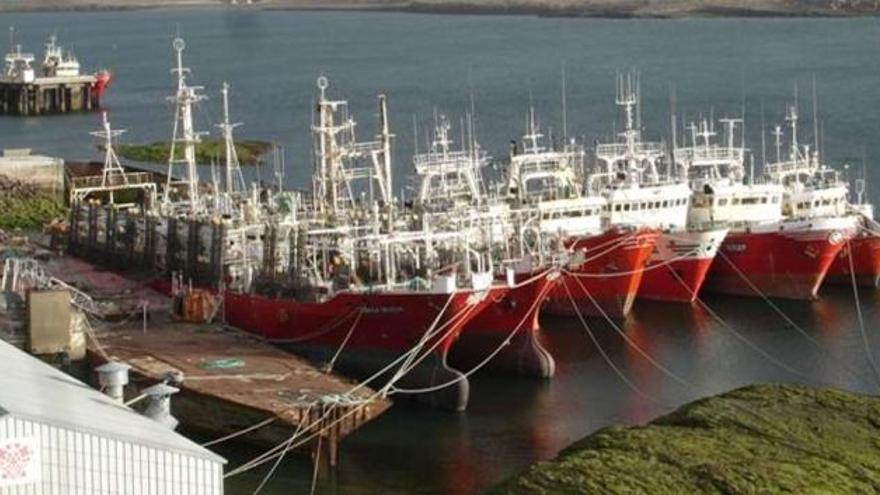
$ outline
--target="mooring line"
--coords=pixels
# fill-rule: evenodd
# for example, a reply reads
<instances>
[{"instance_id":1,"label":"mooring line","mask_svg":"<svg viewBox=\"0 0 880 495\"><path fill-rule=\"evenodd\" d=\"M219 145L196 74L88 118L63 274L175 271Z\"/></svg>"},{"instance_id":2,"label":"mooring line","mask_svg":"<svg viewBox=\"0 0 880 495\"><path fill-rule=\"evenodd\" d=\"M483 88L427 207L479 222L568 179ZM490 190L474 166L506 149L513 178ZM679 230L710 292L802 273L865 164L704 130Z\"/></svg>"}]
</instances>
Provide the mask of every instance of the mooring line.
<instances>
[{"instance_id":1,"label":"mooring line","mask_svg":"<svg viewBox=\"0 0 880 495\"><path fill-rule=\"evenodd\" d=\"M807 340L823 354L842 367L854 377L861 380L861 375L848 365L833 354L795 322L777 305L752 282L720 249L718 255L722 256L725 261L736 273L742 280L746 282L753 291L790 326L796 330L799 334Z\"/></svg>"},{"instance_id":2,"label":"mooring line","mask_svg":"<svg viewBox=\"0 0 880 495\"><path fill-rule=\"evenodd\" d=\"M874 376L880 386L880 372L874 358L865 327L865 323L863 317L857 284L852 253L852 245L850 241L847 241L848 258L855 305L857 312L860 332L865 353Z\"/></svg>"}]
</instances>

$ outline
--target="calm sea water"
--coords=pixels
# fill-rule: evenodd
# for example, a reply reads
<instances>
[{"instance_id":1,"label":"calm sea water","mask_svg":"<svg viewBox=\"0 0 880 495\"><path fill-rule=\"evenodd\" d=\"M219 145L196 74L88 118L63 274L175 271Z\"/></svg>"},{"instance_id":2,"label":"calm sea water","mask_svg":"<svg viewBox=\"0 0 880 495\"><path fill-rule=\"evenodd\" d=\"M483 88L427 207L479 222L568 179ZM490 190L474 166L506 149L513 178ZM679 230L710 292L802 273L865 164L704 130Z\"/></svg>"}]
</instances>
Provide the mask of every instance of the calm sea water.
<instances>
[{"instance_id":1,"label":"calm sea water","mask_svg":"<svg viewBox=\"0 0 880 495\"><path fill-rule=\"evenodd\" d=\"M670 90L675 88L678 110L689 118L739 113L745 102L749 145L761 159L761 108L768 126L780 121L798 86L803 120L801 137L812 142L811 81L816 79L825 155L834 164L850 163L849 175L865 173L874 184L879 184L880 132L880 25L876 20L787 19L649 20L635 21L352 13L309 13L205 10L114 13L53 13L3 16L0 25L15 25L18 40L29 50L42 53L41 43L54 31L87 67L108 66L117 76L104 101L115 126L129 130L124 139L135 144L169 137L172 109L164 99L172 90L170 41L178 31L187 39L186 63L194 72L190 82L204 85L210 97L198 114L198 127L213 131L220 114L218 90L224 79L232 86L234 119L245 122L239 136L275 141L286 147L287 184L304 187L309 173L309 109L315 97L315 78L322 73L330 78L332 94L349 99L363 138L375 133L376 94L388 94L394 133L398 184L403 185L413 147L413 115L424 129L436 107L457 122L473 95L479 141L495 155L504 156L508 142L522 134L525 112L532 101L545 128L561 134L560 72L566 64L569 131L590 141L610 135L617 112L613 104L614 72L634 67L641 71L646 135L659 138L668 133ZM806 339L758 300L708 297L707 301L740 335L798 372L787 371L758 354L699 307L639 303L622 330L659 361L694 385L684 388L653 367L601 321L590 321L608 355L638 387L663 401L661 406L628 389L591 345L583 328L573 319L544 319L544 339L558 361L558 374L552 381L538 381L479 376L473 380L471 407L463 414L396 408L344 442L339 470L320 474L319 493L476 493L535 461L550 458L572 441L609 424L645 422L683 402L754 382L792 382L834 385L857 391L877 392L869 374L851 288L826 290L818 302L782 302L781 307L810 337ZM0 116L0 147L26 147L70 159L98 159L89 131L98 127L98 114L19 119ZM309 489L310 463L298 456L284 463L264 493L297 493ZM860 295L872 345L880 347L876 333L880 293L866 291ZM261 471L230 480L230 494L250 493L263 475ZM239 446L224 449L233 466L257 453ZM880 187L869 188L869 196L878 198Z\"/></svg>"}]
</instances>

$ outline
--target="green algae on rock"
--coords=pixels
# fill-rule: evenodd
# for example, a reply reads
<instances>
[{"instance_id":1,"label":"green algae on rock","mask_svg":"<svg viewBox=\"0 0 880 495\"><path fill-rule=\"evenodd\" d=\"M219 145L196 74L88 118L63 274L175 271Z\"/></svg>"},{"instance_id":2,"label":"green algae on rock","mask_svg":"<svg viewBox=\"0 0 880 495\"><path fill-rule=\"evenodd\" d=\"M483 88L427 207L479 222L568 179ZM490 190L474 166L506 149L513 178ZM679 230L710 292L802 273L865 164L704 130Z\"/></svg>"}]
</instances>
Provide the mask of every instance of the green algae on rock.
<instances>
[{"instance_id":1,"label":"green algae on rock","mask_svg":"<svg viewBox=\"0 0 880 495\"><path fill-rule=\"evenodd\" d=\"M703 493L714 494L778 493L827 494L880 493L880 397L860 395L832 389L819 389L790 385L754 385L693 402L644 426L604 428L564 449L555 460L536 464L491 490L491 494L634 494L638 493L665 494Z\"/></svg>"},{"instance_id":2,"label":"green algae on rock","mask_svg":"<svg viewBox=\"0 0 880 495\"><path fill-rule=\"evenodd\" d=\"M145 145L119 144L114 147L119 156L127 159L141 162L162 163L167 163L170 151L170 142L161 141ZM236 153L242 165L256 165L260 163L262 156L271 149L271 143L254 140L242 140L235 143ZM196 163L207 165L213 162L221 166L225 161L225 143L220 140L204 140L196 145ZM174 153L179 158L183 158L183 147L178 145Z\"/></svg>"}]
</instances>

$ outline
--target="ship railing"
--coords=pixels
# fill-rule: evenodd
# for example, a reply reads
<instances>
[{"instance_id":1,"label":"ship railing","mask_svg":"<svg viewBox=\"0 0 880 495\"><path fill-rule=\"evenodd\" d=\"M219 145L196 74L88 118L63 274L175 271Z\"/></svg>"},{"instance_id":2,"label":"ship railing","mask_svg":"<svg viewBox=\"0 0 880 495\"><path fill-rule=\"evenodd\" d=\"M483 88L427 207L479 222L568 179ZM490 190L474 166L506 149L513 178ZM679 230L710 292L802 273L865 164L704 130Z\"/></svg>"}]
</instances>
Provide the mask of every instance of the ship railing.
<instances>
[{"instance_id":1,"label":"ship railing","mask_svg":"<svg viewBox=\"0 0 880 495\"><path fill-rule=\"evenodd\" d=\"M132 186L154 182L152 173L147 172L135 172L131 173L118 173L106 176L97 176L71 177L71 186L75 188L92 188L103 187Z\"/></svg>"},{"instance_id":2,"label":"ship railing","mask_svg":"<svg viewBox=\"0 0 880 495\"><path fill-rule=\"evenodd\" d=\"M720 162L742 162L745 150L741 148L713 147L709 148L684 148L676 149L674 153L675 161L686 162L690 165L711 165Z\"/></svg>"},{"instance_id":3,"label":"ship railing","mask_svg":"<svg viewBox=\"0 0 880 495\"><path fill-rule=\"evenodd\" d=\"M568 161L527 161L519 164L519 175L524 176L532 174L574 174L574 172Z\"/></svg>"},{"instance_id":4,"label":"ship railing","mask_svg":"<svg viewBox=\"0 0 880 495\"><path fill-rule=\"evenodd\" d=\"M347 147L352 152L360 154L367 154L376 151L381 151L383 147L382 143L378 141L370 141L366 142L359 142L349 143Z\"/></svg>"},{"instance_id":5,"label":"ship railing","mask_svg":"<svg viewBox=\"0 0 880 495\"><path fill-rule=\"evenodd\" d=\"M413 164L418 175L431 175L436 174L474 171L486 164L486 160L474 160L472 156L454 157L446 157L438 156L434 159L414 159Z\"/></svg>"},{"instance_id":6,"label":"ship railing","mask_svg":"<svg viewBox=\"0 0 880 495\"><path fill-rule=\"evenodd\" d=\"M601 159L613 161L618 160L628 155L630 150L626 143L604 143L596 146L596 156ZM662 156L665 152L665 147L662 143L650 142L635 143L632 151L637 156Z\"/></svg>"},{"instance_id":7,"label":"ship railing","mask_svg":"<svg viewBox=\"0 0 880 495\"><path fill-rule=\"evenodd\" d=\"M765 164L765 172L769 175L777 178L797 173L812 174L815 170L815 166L808 161L800 160L792 160L788 161Z\"/></svg>"}]
</instances>

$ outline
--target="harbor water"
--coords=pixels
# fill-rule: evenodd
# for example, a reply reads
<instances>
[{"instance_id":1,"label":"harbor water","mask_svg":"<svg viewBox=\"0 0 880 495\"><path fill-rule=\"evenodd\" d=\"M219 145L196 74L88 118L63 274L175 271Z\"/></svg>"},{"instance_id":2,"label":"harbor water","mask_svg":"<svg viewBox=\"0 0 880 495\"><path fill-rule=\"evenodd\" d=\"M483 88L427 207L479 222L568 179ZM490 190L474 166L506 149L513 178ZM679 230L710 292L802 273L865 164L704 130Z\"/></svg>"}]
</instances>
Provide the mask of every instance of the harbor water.
<instances>
[{"instance_id":1,"label":"harbor water","mask_svg":"<svg viewBox=\"0 0 880 495\"><path fill-rule=\"evenodd\" d=\"M115 127L129 129L122 142L141 143L170 139L173 107L165 98L173 92L171 39L179 33L187 39L186 64L194 71L189 83L204 85L211 99L200 106L197 128L214 133L220 116L219 91L222 80L231 85L233 119L244 122L237 136L276 142L284 147L286 186L306 188L310 171L309 127L319 74L330 78L331 94L350 101L361 137L374 135L375 95L387 94L393 130L397 189L405 189L416 139L422 148L435 108L457 123L467 110L474 109L477 139L493 156L504 157L510 141L524 133L526 111L532 103L546 132L562 137L561 73L566 73L567 133L590 143L604 140L615 131L614 80L617 71L635 68L641 73L643 102L642 121L647 139L669 137L671 99L681 120L745 113L748 142L760 171L763 155L775 159L776 147L769 133L762 148L761 128L783 123L785 108L797 95L803 119L801 141L813 143L812 86L815 78L818 110L819 145L829 163L845 168L849 178L867 176L869 199L879 200L880 118L880 23L874 19L742 19L614 20L341 12L333 13L211 9L84 13L5 14L3 23L15 26L16 41L35 53L52 32L76 53L87 70L105 67L114 71L114 81L103 100ZM343 442L339 468L319 473L317 493L344 494L391 493L477 493L535 461L550 458L569 443L605 425L643 423L687 401L755 382L795 382L875 393L880 385L871 372L865 346L880 348L875 329L880 316L880 292L861 290L859 299L867 335L862 335L852 287L829 287L816 302L767 302L760 299L706 296L704 306L637 303L631 316L619 328L636 346L687 383L683 385L643 357L606 321L556 318L542 318L543 340L558 362L556 378L544 381L478 375L472 379L470 408L462 414L398 407ZM98 114L69 114L36 118L0 117L0 147L32 147L36 152L71 159L99 159L99 153L88 133L98 127ZM313 469L305 456L294 456L284 461L263 494L297 493L309 490ZM266 471L259 469L229 480L229 494L251 493ZM260 451L231 445L221 451L234 467ZM272 166L244 170L251 180L276 181Z\"/></svg>"}]
</instances>

